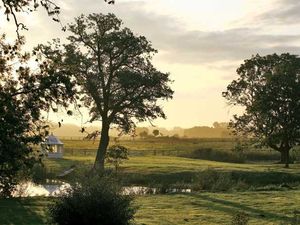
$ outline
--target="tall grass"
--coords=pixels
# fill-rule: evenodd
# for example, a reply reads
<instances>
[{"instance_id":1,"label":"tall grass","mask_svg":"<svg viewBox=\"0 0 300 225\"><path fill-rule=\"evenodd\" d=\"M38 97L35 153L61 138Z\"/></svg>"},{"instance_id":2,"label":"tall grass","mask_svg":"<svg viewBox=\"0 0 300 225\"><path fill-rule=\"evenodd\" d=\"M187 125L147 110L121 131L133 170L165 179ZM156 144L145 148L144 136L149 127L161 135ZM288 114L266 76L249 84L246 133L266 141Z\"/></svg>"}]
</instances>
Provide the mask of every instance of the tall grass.
<instances>
[{"instance_id":1,"label":"tall grass","mask_svg":"<svg viewBox=\"0 0 300 225\"><path fill-rule=\"evenodd\" d=\"M260 149L254 150L249 150L240 152L231 150L223 150L208 148L200 148L192 151L184 152L184 153L179 155L179 156L188 158L199 159L209 160L222 162L239 163L243 163L247 161L251 161L255 162L260 161L279 161L280 159L280 155L278 152L274 151Z\"/></svg>"}]
</instances>

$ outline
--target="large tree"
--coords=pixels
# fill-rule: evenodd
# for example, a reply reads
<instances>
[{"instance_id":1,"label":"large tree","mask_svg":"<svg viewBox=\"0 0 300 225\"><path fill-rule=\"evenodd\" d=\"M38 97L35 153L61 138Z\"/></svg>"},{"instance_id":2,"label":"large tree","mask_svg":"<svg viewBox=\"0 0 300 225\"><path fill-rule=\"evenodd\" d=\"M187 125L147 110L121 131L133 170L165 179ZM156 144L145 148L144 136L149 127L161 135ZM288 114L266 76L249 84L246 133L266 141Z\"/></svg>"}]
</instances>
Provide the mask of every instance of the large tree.
<instances>
[{"instance_id":1,"label":"large tree","mask_svg":"<svg viewBox=\"0 0 300 225\"><path fill-rule=\"evenodd\" d=\"M47 125L41 115L42 111L47 111L52 108L56 110L58 105L67 106L69 100L74 94L72 81L65 74L57 73L53 67L44 62L40 62L36 59L39 66L33 70L28 65L28 61L31 57L29 53L22 52L21 48L24 43L23 38L18 39L14 44L7 43L5 39L5 35L0 37L0 196L9 196L18 180L18 174L27 170L39 159L38 155L34 154L33 145L39 144L47 133Z\"/></svg>"},{"instance_id":2,"label":"large tree","mask_svg":"<svg viewBox=\"0 0 300 225\"><path fill-rule=\"evenodd\" d=\"M230 104L243 106L245 110L241 116L235 115L230 124L233 129L237 132L252 136L257 138L264 144L281 153L281 161L287 168L290 164L289 153L292 148L300 143L300 57L293 55L287 54L276 55L278 54L263 56L256 55L246 61L237 69L238 79L234 80L227 86L227 91L222 94L227 99Z\"/></svg>"},{"instance_id":3,"label":"large tree","mask_svg":"<svg viewBox=\"0 0 300 225\"><path fill-rule=\"evenodd\" d=\"M112 14L105 15L101 14L91 14L87 16L83 15L75 19L75 23L70 25L69 30L74 34L68 37L69 43L62 46L56 40L51 46L39 46L38 49L50 60L61 68L61 71L71 74L76 78L80 89L79 93L84 104L89 109L90 117L90 122L97 120L101 120L101 136L94 167L95 168L103 169L106 151L109 143L109 129L112 124L117 125L123 132L129 132L135 127L135 123L143 121L152 120L158 117L166 118L162 108L158 103L158 100L171 98L173 93L169 85L170 81L168 73L163 73L159 71L152 65L151 60L153 54L157 52L152 46L150 42L143 36L137 36L129 29L122 26L122 21Z\"/></svg>"}]
</instances>

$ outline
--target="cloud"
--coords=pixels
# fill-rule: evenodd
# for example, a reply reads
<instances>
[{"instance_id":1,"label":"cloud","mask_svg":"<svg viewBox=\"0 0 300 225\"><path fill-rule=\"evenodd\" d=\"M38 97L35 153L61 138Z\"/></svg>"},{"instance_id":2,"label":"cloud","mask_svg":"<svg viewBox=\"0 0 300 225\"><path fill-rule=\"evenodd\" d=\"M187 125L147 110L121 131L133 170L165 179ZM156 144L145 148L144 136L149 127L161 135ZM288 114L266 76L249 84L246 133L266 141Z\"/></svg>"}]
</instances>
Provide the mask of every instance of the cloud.
<instances>
[{"instance_id":1,"label":"cloud","mask_svg":"<svg viewBox=\"0 0 300 225\"><path fill-rule=\"evenodd\" d=\"M290 35L262 34L262 30L257 28L250 28L244 27L236 29L232 29L221 31L190 31L185 29L184 24L179 23L177 18L170 15L161 15L153 13L146 13L141 10L133 9L135 10L118 11L117 14L124 19L125 24L140 34L144 35L153 42L154 47L161 51L160 58L169 63L186 63L190 64L207 63L213 63L223 61L234 61L246 59L257 53L263 55L268 54L288 52L299 54L300 50L300 45L295 44L299 39L299 35Z\"/></svg>"},{"instance_id":2,"label":"cloud","mask_svg":"<svg viewBox=\"0 0 300 225\"><path fill-rule=\"evenodd\" d=\"M273 34L263 34L262 28L250 28L245 25L239 28L220 31L215 31L187 30L185 25L175 15L159 13L155 11L148 10L146 1L124 1L112 6L105 3L101 0L97 1L89 0L76 1L75 5L73 0L66 0L62 6L62 21L66 24L72 22L73 18L81 14L113 12L124 21L124 25L132 29L135 33L146 36L148 40L152 41L154 47L160 51L158 58L166 63L197 64L206 64L210 66L226 61L228 63L240 61L258 53L262 55L275 53L289 52L295 54L299 54L300 50L300 45L296 44L299 39L299 35ZM31 39L35 44L49 40L57 35L63 38L66 34L61 32L58 24L53 24L44 12L39 12L44 14L38 17L39 21L34 27L30 28ZM275 7L275 11L262 15L266 22L273 17L284 18L289 21L293 17L299 17L296 9L300 9L300 1L296 0L279 0L277 4L279 8ZM286 7L283 9L284 3Z\"/></svg>"},{"instance_id":3,"label":"cloud","mask_svg":"<svg viewBox=\"0 0 300 225\"><path fill-rule=\"evenodd\" d=\"M169 40L159 44L159 47L168 52L165 56L169 62L176 61L180 61L184 63L209 63L227 60L228 61L234 61L244 59L258 53L263 55L272 53L289 52L296 53L300 51L300 46L291 46L286 43L295 41L300 37L291 35L283 35L279 36L275 35L260 35L256 30L240 29L233 29L220 32L192 32L178 33L177 35L169 36Z\"/></svg>"},{"instance_id":4,"label":"cloud","mask_svg":"<svg viewBox=\"0 0 300 225\"><path fill-rule=\"evenodd\" d=\"M298 0L277 0L275 3L275 8L269 11L264 13L257 18L257 20L263 22L267 23L287 25L296 24L300 22L300 1Z\"/></svg>"}]
</instances>

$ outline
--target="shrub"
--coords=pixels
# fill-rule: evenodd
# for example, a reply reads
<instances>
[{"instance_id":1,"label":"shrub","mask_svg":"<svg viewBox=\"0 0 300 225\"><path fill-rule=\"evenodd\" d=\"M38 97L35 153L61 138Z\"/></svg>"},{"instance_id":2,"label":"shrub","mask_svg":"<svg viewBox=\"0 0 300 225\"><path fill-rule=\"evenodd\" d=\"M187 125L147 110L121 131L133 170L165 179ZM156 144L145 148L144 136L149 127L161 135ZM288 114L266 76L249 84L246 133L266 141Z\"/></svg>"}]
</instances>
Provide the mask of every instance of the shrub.
<instances>
[{"instance_id":1,"label":"shrub","mask_svg":"<svg viewBox=\"0 0 300 225\"><path fill-rule=\"evenodd\" d=\"M249 185L243 180L240 178L237 179L234 177L232 172L223 172L212 169L207 169L198 173L195 177L193 184L193 190L197 191L198 190L220 191L237 190L245 190L249 189Z\"/></svg>"},{"instance_id":2,"label":"shrub","mask_svg":"<svg viewBox=\"0 0 300 225\"><path fill-rule=\"evenodd\" d=\"M121 194L121 189L110 178L102 176L103 177L95 176L91 178L86 178L83 182L75 184L63 195L56 200L54 204L50 207L49 211L52 222L61 225L74 225L78 224L83 225L88 225L92 224L97 225L128 225L133 224L134 215L136 210L132 205L133 198L130 196Z\"/></svg>"},{"instance_id":3,"label":"shrub","mask_svg":"<svg viewBox=\"0 0 300 225\"><path fill-rule=\"evenodd\" d=\"M217 150L210 148L202 148L194 150L192 152L186 153L180 156L191 158L198 159L210 160L224 162L239 163L243 163L245 160L245 158L243 154L237 152L225 150Z\"/></svg>"}]
</instances>

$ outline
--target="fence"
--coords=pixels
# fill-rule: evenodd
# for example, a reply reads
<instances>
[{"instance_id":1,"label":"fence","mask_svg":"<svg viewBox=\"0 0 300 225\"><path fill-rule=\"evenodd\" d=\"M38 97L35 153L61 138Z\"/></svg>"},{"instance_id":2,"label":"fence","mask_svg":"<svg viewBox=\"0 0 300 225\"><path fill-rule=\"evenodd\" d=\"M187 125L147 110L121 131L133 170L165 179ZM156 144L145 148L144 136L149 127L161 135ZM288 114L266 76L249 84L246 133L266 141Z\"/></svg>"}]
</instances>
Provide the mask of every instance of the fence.
<instances>
[{"instance_id":1,"label":"fence","mask_svg":"<svg viewBox=\"0 0 300 225\"><path fill-rule=\"evenodd\" d=\"M188 152L185 150L129 150L129 156L179 156L183 154ZM97 149L79 149L65 148L64 153L65 156L77 156L81 157L92 156L96 156Z\"/></svg>"}]
</instances>

